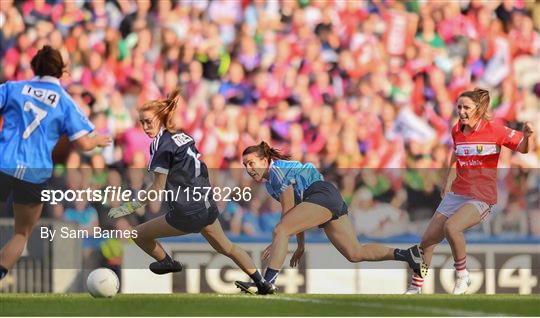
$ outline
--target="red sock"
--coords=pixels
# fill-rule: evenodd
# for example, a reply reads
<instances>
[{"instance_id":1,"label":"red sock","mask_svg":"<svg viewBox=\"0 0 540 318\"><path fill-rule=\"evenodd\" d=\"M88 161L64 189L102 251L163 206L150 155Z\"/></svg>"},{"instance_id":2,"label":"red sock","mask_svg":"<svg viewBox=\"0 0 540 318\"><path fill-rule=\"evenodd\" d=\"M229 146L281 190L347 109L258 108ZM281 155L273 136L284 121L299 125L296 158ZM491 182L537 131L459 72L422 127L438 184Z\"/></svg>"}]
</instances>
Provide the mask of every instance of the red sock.
<instances>
[{"instance_id":1,"label":"red sock","mask_svg":"<svg viewBox=\"0 0 540 318\"><path fill-rule=\"evenodd\" d=\"M422 288L424 281L425 280L416 274L413 274L411 284L416 287L421 288Z\"/></svg>"},{"instance_id":2,"label":"red sock","mask_svg":"<svg viewBox=\"0 0 540 318\"><path fill-rule=\"evenodd\" d=\"M460 260L455 260L454 264L455 270L459 272L466 271L466 257L465 257Z\"/></svg>"}]
</instances>

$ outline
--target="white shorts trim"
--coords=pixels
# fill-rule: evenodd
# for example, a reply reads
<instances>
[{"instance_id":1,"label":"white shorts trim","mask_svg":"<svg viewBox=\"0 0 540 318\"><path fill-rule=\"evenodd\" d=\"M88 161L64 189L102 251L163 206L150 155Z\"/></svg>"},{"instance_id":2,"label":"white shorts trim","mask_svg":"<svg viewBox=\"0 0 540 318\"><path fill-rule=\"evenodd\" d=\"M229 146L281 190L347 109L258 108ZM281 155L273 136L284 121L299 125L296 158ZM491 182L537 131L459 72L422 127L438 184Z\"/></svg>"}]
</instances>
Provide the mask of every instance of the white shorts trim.
<instances>
[{"instance_id":1,"label":"white shorts trim","mask_svg":"<svg viewBox=\"0 0 540 318\"><path fill-rule=\"evenodd\" d=\"M457 212L463 205L467 204L471 204L475 206L481 217L482 222L490 215L492 206L482 201L466 196L456 194L452 192L448 192L444 197L439 205L435 211L449 218Z\"/></svg>"}]
</instances>

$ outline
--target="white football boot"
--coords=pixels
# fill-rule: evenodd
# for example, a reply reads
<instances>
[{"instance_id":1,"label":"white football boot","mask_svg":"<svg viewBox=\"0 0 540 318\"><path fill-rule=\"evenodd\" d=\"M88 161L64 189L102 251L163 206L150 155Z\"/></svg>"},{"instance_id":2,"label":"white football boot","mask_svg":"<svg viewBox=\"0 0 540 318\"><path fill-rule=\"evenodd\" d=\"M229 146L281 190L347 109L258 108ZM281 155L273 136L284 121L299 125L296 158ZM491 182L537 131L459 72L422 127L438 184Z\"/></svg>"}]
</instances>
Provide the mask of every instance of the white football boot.
<instances>
[{"instance_id":1,"label":"white football boot","mask_svg":"<svg viewBox=\"0 0 540 318\"><path fill-rule=\"evenodd\" d=\"M422 293L421 288L422 287L418 287L411 284L404 294L407 295L420 294Z\"/></svg>"},{"instance_id":2,"label":"white football boot","mask_svg":"<svg viewBox=\"0 0 540 318\"><path fill-rule=\"evenodd\" d=\"M454 289L453 290L453 294L458 295L462 294L466 294L469 286L471 285L471 282L468 271L463 271L463 273L457 272L457 276Z\"/></svg>"}]
</instances>

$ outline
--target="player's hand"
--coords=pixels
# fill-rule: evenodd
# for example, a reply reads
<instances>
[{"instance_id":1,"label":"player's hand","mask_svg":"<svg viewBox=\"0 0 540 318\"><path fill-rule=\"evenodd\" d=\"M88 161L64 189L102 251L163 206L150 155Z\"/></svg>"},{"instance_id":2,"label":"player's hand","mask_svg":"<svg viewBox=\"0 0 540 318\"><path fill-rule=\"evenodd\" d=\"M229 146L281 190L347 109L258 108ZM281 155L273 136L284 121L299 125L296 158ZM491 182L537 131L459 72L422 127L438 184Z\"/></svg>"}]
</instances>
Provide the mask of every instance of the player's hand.
<instances>
[{"instance_id":1,"label":"player's hand","mask_svg":"<svg viewBox=\"0 0 540 318\"><path fill-rule=\"evenodd\" d=\"M527 138L531 136L534 132L531 124L529 123L531 122L525 122L523 128L523 133L525 138Z\"/></svg>"},{"instance_id":2,"label":"player's hand","mask_svg":"<svg viewBox=\"0 0 540 318\"><path fill-rule=\"evenodd\" d=\"M269 258L271 250L272 244L271 244L267 246L264 250L262 254L262 260L267 260Z\"/></svg>"},{"instance_id":3,"label":"player's hand","mask_svg":"<svg viewBox=\"0 0 540 318\"><path fill-rule=\"evenodd\" d=\"M134 212L134 210L133 209L129 209L125 204L123 204L120 206L115 208L111 208L109 211L108 216L111 218L119 218L130 214Z\"/></svg>"},{"instance_id":4,"label":"player's hand","mask_svg":"<svg viewBox=\"0 0 540 318\"><path fill-rule=\"evenodd\" d=\"M304 247L297 247L290 261L290 267L295 267L298 265L301 258L304 252Z\"/></svg>"},{"instance_id":5,"label":"player's hand","mask_svg":"<svg viewBox=\"0 0 540 318\"><path fill-rule=\"evenodd\" d=\"M135 210L144 205L137 201L132 201L130 202L125 202L120 206L115 208L111 208L109 211L108 216L111 218L117 218L125 216L135 212Z\"/></svg>"},{"instance_id":6,"label":"player's hand","mask_svg":"<svg viewBox=\"0 0 540 318\"><path fill-rule=\"evenodd\" d=\"M96 135L95 138L96 142L96 146L103 147L105 147L111 144L112 143L112 139L110 136L104 135Z\"/></svg>"}]
</instances>

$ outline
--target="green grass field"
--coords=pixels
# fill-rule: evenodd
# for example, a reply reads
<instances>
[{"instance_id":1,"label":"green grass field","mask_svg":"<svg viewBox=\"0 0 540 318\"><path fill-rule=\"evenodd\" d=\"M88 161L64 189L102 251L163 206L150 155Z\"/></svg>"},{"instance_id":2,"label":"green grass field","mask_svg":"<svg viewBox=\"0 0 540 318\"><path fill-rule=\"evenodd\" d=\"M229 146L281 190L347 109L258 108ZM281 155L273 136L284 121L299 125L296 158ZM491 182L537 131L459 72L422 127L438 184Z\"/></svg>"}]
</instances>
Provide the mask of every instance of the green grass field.
<instances>
[{"instance_id":1,"label":"green grass field","mask_svg":"<svg viewBox=\"0 0 540 318\"><path fill-rule=\"evenodd\" d=\"M1 294L0 299L0 316L540 316L540 297L536 295L531 296L509 295L466 295L462 296L438 295L405 296L401 295L288 295L262 296L240 295L196 294L151 295L121 295L108 299L94 299L87 294Z\"/></svg>"}]
</instances>

